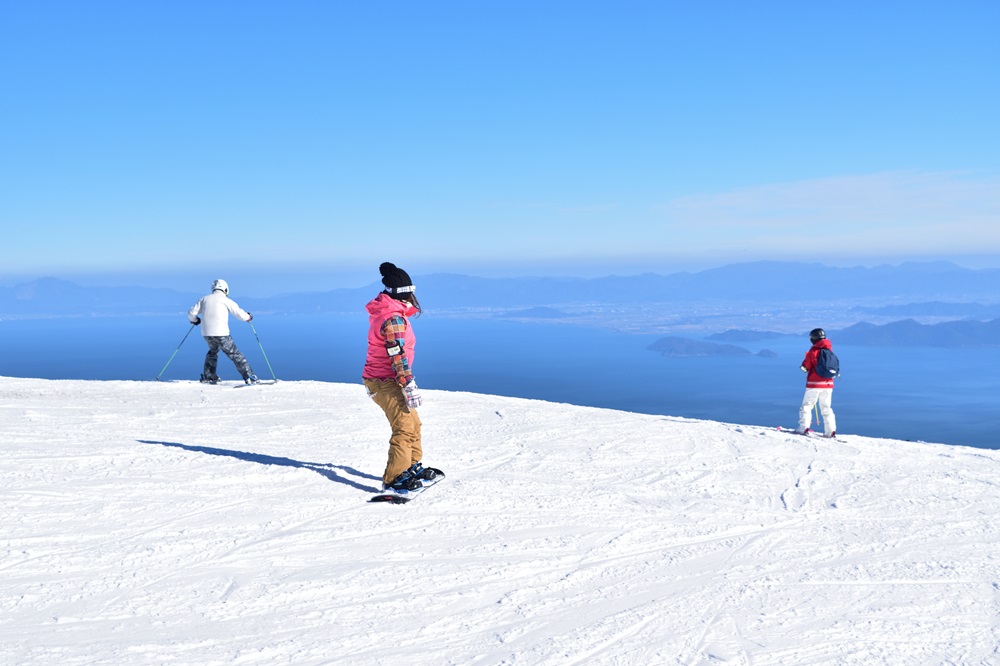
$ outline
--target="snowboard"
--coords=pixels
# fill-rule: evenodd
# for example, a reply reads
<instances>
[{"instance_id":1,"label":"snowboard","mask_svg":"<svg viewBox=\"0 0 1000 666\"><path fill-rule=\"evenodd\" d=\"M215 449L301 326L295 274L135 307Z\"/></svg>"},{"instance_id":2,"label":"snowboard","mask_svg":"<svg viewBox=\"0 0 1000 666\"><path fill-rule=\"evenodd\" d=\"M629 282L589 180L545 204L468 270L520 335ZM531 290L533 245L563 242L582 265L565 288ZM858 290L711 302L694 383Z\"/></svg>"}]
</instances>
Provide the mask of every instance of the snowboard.
<instances>
[{"instance_id":1,"label":"snowboard","mask_svg":"<svg viewBox=\"0 0 1000 666\"><path fill-rule=\"evenodd\" d=\"M427 470L432 470L436 475L434 479L430 480L421 480L423 485L419 488L411 491L407 490L395 491L397 490L387 490L370 498L369 502L383 503L402 504L407 503L431 487L442 481L445 477L444 472L436 468L432 468L428 467Z\"/></svg>"}]
</instances>

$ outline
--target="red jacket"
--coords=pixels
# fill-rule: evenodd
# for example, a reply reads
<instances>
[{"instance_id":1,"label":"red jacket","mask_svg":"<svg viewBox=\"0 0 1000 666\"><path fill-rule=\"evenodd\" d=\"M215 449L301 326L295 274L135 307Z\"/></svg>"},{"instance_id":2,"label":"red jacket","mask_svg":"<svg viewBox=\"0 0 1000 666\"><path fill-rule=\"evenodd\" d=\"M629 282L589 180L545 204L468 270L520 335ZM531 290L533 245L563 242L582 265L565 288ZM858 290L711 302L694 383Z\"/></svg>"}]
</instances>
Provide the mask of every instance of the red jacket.
<instances>
[{"instance_id":1,"label":"red jacket","mask_svg":"<svg viewBox=\"0 0 1000 666\"><path fill-rule=\"evenodd\" d=\"M821 349L832 349L832 345L828 339L821 339L816 342L806 354L801 366L808 371L806 389L830 389L834 388L834 379L820 376L815 371L819 353Z\"/></svg>"}]
</instances>

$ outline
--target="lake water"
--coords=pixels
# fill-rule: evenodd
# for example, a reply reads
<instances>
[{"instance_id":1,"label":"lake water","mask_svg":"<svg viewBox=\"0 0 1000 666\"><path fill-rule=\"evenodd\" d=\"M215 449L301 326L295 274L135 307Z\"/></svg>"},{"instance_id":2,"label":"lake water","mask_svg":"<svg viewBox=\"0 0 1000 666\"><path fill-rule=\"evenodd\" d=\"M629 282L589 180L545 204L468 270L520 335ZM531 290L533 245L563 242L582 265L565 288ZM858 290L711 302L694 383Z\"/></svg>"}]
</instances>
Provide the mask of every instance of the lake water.
<instances>
[{"instance_id":1,"label":"lake water","mask_svg":"<svg viewBox=\"0 0 1000 666\"><path fill-rule=\"evenodd\" d=\"M743 346L753 351L768 347L779 357L667 358L645 349L659 335L633 335L582 326L450 318L427 314L413 321L419 338L414 372L421 387L530 398L632 411L764 426L795 426L805 378L798 368L809 340L786 338ZM833 399L840 433L1000 448L1000 372L1000 348L960 349L859 347L840 345L832 339L843 368ZM95 318L0 321L0 375L57 379L154 380L190 329L183 315L172 317ZM278 379L359 383L365 353L367 318L361 315L257 316L253 323L261 344L248 324L232 322L233 336L261 379L272 376L260 346ZM163 372L162 379L196 379L200 373L206 346L195 328ZM221 355L218 372L223 379L239 379L231 361Z\"/></svg>"}]
</instances>

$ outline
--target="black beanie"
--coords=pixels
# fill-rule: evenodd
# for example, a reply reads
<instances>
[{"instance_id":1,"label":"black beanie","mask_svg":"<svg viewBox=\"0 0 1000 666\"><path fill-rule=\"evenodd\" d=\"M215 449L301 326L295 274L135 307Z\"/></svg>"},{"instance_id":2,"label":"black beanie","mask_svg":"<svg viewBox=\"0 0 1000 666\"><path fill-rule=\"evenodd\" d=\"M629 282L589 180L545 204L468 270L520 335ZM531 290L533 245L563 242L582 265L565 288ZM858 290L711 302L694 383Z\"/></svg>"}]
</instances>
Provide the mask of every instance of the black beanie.
<instances>
[{"instance_id":1,"label":"black beanie","mask_svg":"<svg viewBox=\"0 0 1000 666\"><path fill-rule=\"evenodd\" d=\"M405 271L388 262L384 262L379 266L379 271L382 276L382 282L389 294L395 296L415 291L415 289L409 276Z\"/></svg>"}]
</instances>

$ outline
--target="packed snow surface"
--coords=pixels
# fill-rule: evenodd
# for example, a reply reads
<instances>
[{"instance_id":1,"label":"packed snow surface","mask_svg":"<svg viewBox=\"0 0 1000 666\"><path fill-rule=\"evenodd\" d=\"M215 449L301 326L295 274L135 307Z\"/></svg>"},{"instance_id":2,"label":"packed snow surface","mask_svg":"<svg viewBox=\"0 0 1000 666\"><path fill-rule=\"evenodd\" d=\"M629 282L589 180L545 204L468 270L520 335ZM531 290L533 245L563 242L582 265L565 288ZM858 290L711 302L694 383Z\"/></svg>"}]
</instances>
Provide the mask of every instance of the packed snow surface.
<instances>
[{"instance_id":1,"label":"packed snow surface","mask_svg":"<svg viewBox=\"0 0 1000 666\"><path fill-rule=\"evenodd\" d=\"M191 383L60 381L0 378L0 664L589 664L1000 664L1000 452L852 436L848 415L842 415L843 441L813 439L763 428L446 391L424 391L424 462L445 469L448 478L407 505L369 504L385 463L389 425L360 385L301 382L238 388Z\"/></svg>"}]
</instances>

